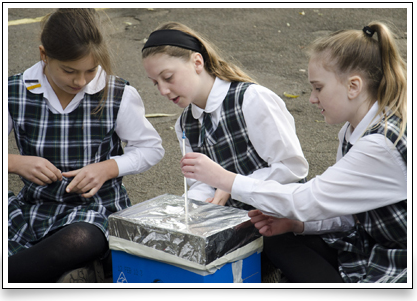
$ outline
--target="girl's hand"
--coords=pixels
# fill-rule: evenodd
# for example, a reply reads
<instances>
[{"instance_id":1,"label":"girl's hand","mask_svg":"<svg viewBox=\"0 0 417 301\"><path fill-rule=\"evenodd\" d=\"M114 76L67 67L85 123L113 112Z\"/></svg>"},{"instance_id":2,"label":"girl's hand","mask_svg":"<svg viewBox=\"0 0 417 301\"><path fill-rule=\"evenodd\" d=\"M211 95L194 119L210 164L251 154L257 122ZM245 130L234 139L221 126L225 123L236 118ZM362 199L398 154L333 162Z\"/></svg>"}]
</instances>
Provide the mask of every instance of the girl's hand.
<instances>
[{"instance_id":1,"label":"girl's hand","mask_svg":"<svg viewBox=\"0 0 417 301\"><path fill-rule=\"evenodd\" d=\"M207 184L213 187L218 188L226 192L230 193L236 174L233 173L226 170L203 154L199 153L187 153L181 160L181 169L185 177L197 180Z\"/></svg>"},{"instance_id":2,"label":"girl's hand","mask_svg":"<svg viewBox=\"0 0 417 301\"><path fill-rule=\"evenodd\" d=\"M304 223L302 222L285 218L278 218L270 216L264 214L258 210L253 210L248 213L248 215L251 219L251 221L259 231L260 234L264 236L272 236L282 234L289 232L298 233L302 233L304 230Z\"/></svg>"},{"instance_id":3,"label":"girl's hand","mask_svg":"<svg viewBox=\"0 0 417 301\"><path fill-rule=\"evenodd\" d=\"M207 202L219 205L224 206L228 200L230 196L230 194L220 189L217 189L214 196L215 197L209 198L205 201Z\"/></svg>"},{"instance_id":4,"label":"girl's hand","mask_svg":"<svg viewBox=\"0 0 417 301\"><path fill-rule=\"evenodd\" d=\"M54 166L50 161L44 158L35 156L25 156L12 154L8 154L8 158L9 170L8 168L9 173L13 173L17 174L30 181L38 185L43 186L50 184L54 182L62 180L62 176L61 171Z\"/></svg>"},{"instance_id":5,"label":"girl's hand","mask_svg":"<svg viewBox=\"0 0 417 301\"><path fill-rule=\"evenodd\" d=\"M61 173L62 175L69 178L74 176L74 178L67 187L66 190L67 193L76 193L81 194L82 197L89 198L96 194L103 184L105 182L110 179L114 178L118 176L118 168L117 163L113 160L108 160L102 162L90 164L80 169L68 172Z\"/></svg>"}]
</instances>

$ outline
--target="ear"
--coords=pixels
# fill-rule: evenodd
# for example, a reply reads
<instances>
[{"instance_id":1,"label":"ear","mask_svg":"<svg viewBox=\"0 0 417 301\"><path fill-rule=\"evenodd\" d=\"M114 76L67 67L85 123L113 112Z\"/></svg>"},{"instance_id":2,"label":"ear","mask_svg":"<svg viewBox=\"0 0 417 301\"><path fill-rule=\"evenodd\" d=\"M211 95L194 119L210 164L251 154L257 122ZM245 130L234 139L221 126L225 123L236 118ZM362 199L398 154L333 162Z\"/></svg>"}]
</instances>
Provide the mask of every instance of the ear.
<instances>
[{"instance_id":1,"label":"ear","mask_svg":"<svg viewBox=\"0 0 417 301\"><path fill-rule=\"evenodd\" d=\"M348 78L348 98L350 99L354 99L362 92L363 86L363 82L361 77L357 75L355 75Z\"/></svg>"},{"instance_id":2,"label":"ear","mask_svg":"<svg viewBox=\"0 0 417 301\"><path fill-rule=\"evenodd\" d=\"M46 63L46 52L44 46L40 45L39 47L40 53L40 59Z\"/></svg>"},{"instance_id":3,"label":"ear","mask_svg":"<svg viewBox=\"0 0 417 301\"><path fill-rule=\"evenodd\" d=\"M192 58L195 69L198 75L199 74L204 70L204 60L201 54L197 52L195 53L193 53Z\"/></svg>"}]
</instances>

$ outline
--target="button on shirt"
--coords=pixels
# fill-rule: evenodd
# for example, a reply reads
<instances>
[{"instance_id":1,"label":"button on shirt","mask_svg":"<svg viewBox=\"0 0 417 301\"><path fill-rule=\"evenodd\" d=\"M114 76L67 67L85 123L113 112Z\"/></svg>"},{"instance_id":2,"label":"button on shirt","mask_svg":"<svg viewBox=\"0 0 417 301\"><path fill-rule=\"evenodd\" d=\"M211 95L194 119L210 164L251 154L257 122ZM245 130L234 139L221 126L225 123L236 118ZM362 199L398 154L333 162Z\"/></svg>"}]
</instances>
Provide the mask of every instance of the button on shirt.
<instances>
[{"instance_id":1,"label":"button on shirt","mask_svg":"<svg viewBox=\"0 0 417 301\"><path fill-rule=\"evenodd\" d=\"M252 179L267 180L273 180L284 184L289 183L296 182L306 177L308 172L308 164L303 154L299 140L296 135L294 119L288 111L284 102L280 97L270 90L260 85L252 84L247 89L244 95L242 110L245 120L250 141L261 158L268 163L269 167L257 170L247 177ZM199 120L200 124L203 122L203 112L211 113L212 120L214 128L217 128L222 111L222 104L232 83L216 78L213 86L206 103L206 107L203 109L193 104L191 112L194 118ZM190 189L188 193L188 197L197 200L204 201L208 198L213 197L215 189L201 182L190 179L186 179ZM182 147L182 130L178 119L175 126L177 137ZM186 152L193 152L187 139L186 139Z\"/></svg>"},{"instance_id":2,"label":"button on shirt","mask_svg":"<svg viewBox=\"0 0 417 301\"><path fill-rule=\"evenodd\" d=\"M161 138L148 120L144 117L145 111L143 101L135 88L126 84L122 99L116 123L115 131L122 141L127 143L124 149L124 155L112 157L116 162L119 170L119 177L131 174L135 174L143 172L159 162L164 155ZM45 101L53 114L67 114L75 110L83 99L85 93L94 94L105 88L106 78L106 72L99 66L95 78L78 93L74 97L64 110L56 95L43 71L44 63L39 62L25 71L23 75L23 80L38 80L41 86L29 91L36 94L43 93ZM13 123L10 114L8 114L8 132L10 133L13 127ZM24 83L27 87L33 85L33 83Z\"/></svg>"},{"instance_id":3,"label":"button on shirt","mask_svg":"<svg viewBox=\"0 0 417 301\"><path fill-rule=\"evenodd\" d=\"M274 181L263 181L239 175L235 178L232 189L232 197L238 200L257 207L266 214L278 217L285 217L302 221L311 221L311 223L305 223L305 233L312 233L319 232L324 220L332 218L327 226L336 228L343 223L338 216L354 214L367 211L395 203L401 200L407 199L407 167L400 154L390 140L379 134L368 135L364 137L361 136L369 126L376 123L379 119L374 117L378 109L379 104L375 103L353 132L348 123L344 125L339 133L339 146L336 164L330 167L321 175L304 184L294 184L282 185ZM347 139L353 146L349 152L342 158L341 147L345 134Z\"/></svg>"}]
</instances>

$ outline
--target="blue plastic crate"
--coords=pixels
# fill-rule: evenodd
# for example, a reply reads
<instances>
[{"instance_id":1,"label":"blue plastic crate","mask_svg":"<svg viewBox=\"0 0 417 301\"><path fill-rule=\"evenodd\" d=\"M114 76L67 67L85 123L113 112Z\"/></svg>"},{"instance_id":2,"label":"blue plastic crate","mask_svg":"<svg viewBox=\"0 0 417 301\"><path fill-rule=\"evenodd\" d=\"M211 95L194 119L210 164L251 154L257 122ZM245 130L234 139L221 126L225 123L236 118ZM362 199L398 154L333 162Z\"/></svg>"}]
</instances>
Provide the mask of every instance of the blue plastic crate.
<instances>
[{"instance_id":1,"label":"blue plastic crate","mask_svg":"<svg viewBox=\"0 0 417 301\"><path fill-rule=\"evenodd\" d=\"M233 283L232 263L228 263L222 267L213 274L203 276L187 270L165 263L132 255L121 251L112 250L113 274L113 283L155 283L159 282L164 283ZM261 266L260 253L255 253L242 260L242 273L241 277L244 283L261 283Z\"/></svg>"}]
</instances>

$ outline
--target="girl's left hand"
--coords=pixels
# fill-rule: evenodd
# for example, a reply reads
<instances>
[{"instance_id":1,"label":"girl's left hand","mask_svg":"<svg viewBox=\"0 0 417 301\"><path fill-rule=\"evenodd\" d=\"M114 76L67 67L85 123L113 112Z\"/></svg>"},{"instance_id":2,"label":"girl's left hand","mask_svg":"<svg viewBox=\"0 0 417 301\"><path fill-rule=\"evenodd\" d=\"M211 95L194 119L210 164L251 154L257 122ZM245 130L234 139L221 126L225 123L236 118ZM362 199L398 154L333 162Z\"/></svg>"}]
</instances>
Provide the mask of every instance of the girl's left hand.
<instances>
[{"instance_id":1,"label":"girl's left hand","mask_svg":"<svg viewBox=\"0 0 417 301\"><path fill-rule=\"evenodd\" d=\"M230 193L224 191L220 189L217 189L214 196L215 197L209 198L205 201L207 202L223 206L225 205L230 197Z\"/></svg>"},{"instance_id":2,"label":"girl's left hand","mask_svg":"<svg viewBox=\"0 0 417 301\"><path fill-rule=\"evenodd\" d=\"M67 193L76 193L81 194L82 197L89 198L96 194L103 184L107 180L114 178L118 176L118 168L117 163L113 160L108 160L102 162L90 164L80 169L62 173L62 175L69 178L74 176L74 178L67 187L66 190Z\"/></svg>"},{"instance_id":3,"label":"girl's left hand","mask_svg":"<svg viewBox=\"0 0 417 301\"><path fill-rule=\"evenodd\" d=\"M226 170L218 164L213 161L205 155L200 153L187 153L180 161L181 165L181 169L185 177L197 180L207 184L213 187L218 188L226 192L230 193L236 174L233 173Z\"/></svg>"}]
</instances>

